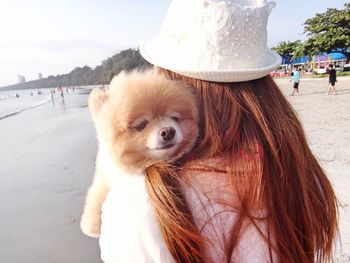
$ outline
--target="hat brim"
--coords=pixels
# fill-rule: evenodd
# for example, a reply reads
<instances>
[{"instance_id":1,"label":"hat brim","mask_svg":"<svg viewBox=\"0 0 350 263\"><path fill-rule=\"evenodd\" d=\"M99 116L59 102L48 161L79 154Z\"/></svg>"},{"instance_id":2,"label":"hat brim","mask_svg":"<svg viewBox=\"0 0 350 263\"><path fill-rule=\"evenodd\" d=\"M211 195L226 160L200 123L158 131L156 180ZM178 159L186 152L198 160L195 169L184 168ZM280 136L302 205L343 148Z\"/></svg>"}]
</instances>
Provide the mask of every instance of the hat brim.
<instances>
[{"instance_id":1,"label":"hat brim","mask_svg":"<svg viewBox=\"0 0 350 263\"><path fill-rule=\"evenodd\" d=\"M280 55L274 51L267 49L263 56L264 58L261 64L254 68L240 68L239 70L195 69L196 68L188 69L187 70L186 65L178 66L180 65L173 65L171 62L174 57L166 55L172 53L169 51L162 54L156 49L150 48L151 43L143 43L139 46L141 55L145 58L144 59L152 64L174 72L185 76L193 78L207 81L220 82L240 82L252 80L261 78L267 75L275 69L281 65L282 59Z\"/></svg>"}]
</instances>

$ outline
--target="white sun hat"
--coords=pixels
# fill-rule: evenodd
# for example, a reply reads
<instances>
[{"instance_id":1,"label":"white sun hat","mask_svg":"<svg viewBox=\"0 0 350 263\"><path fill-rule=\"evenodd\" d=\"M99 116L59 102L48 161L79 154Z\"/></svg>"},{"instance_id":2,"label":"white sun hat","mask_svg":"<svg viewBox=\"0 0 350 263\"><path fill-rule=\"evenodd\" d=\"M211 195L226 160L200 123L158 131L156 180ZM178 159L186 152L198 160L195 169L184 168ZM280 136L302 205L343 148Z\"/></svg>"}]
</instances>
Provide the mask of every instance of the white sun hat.
<instances>
[{"instance_id":1,"label":"white sun hat","mask_svg":"<svg viewBox=\"0 0 350 263\"><path fill-rule=\"evenodd\" d=\"M149 41L140 45L141 55L152 64L192 78L210 81L223 82L237 82L257 79L267 75L281 64L281 57L274 51L267 49L267 23L269 14L275 6L275 1L257 0L173 0L169 8L162 27L157 36Z\"/></svg>"}]
</instances>

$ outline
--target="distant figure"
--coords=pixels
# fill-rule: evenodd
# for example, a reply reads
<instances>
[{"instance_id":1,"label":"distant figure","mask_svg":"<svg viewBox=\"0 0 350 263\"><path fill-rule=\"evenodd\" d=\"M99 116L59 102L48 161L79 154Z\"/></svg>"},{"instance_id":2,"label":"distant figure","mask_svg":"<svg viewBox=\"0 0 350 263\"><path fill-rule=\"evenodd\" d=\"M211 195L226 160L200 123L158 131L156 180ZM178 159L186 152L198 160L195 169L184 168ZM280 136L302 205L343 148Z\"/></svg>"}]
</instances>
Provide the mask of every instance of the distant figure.
<instances>
[{"instance_id":1,"label":"distant figure","mask_svg":"<svg viewBox=\"0 0 350 263\"><path fill-rule=\"evenodd\" d=\"M294 96L296 92L298 96L299 94L299 88L300 76L301 68L299 68L297 67L293 73L293 78L290 80L293 81L293 91L291 95L292 96Z\"/></svg>"},{"instance_id":2,"label":"distant figure","mask_svg":"<svg viewBox=\"0 0 350 263\"><path fill-rule=\"evenodd\" d=\"M68 88L67 86L66 91L66 93L69 93Z\"/></svg>"},{"instance_id":3,"label":"distant figure","mask_svg":"<svg viewBox=\"0 0 350 263\"><path fill-rule=\"evenodd\" d=\"M33 96L33 92L31 92L30 95Z\"/></svg>"},{"instance_id":4,"label":"distant figure","mask_svg":"<svg viewBox=\"0 0 350 263\"><path fill-rule=\"evenodd\" d=\"M16 97L19 98L21 96L17 93L16 92Z\"/></svg>"},{"instance_id":5,"label":"distant figure","mask_svg":"<svg viewBox=\"0 0 350 263\"><path fill-rule=\"evenodd\" d=\"M59 92L62 98L64 98L63 90L61 86L58 87L58 92Z\"/></svg>"},{"instance_id":6,"label":"distant figure","mask_svg":"<svg viewBox=\"0 0 350 263\"><path fill-rule=\"evenodd\" d=\"M328 69L327 72L329 75L329 86L328 93L326 94L331 95L333 91L334 93L334 95L336 95L335 84L336 81L337 83L336 74L336 70L334 68L333 64L330 64Z\"/></svg>"},{"instance_id":7,"label":"distant figure","mask_svg":"<svg viewBox=\"0 0 350 263\"><path fill-rule=\"evenodd\" d=\"M75 91L75 87L73 85L72 89L74 93Z\"/></svg>"}]
</instances>

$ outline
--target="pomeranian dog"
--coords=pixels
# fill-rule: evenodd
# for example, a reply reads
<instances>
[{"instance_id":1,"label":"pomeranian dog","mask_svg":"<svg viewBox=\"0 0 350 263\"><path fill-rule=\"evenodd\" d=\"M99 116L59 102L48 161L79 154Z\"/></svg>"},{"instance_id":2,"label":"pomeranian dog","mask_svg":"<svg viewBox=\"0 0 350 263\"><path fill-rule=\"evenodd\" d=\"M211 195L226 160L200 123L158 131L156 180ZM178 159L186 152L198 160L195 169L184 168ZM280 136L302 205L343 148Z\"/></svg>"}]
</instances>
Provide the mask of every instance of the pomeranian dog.
<instances>
[{"instance_id":1,"label":"pomeranian dog","mask_svg":"<svg viewBox=\"0 0 350 263\"><path fill-rule=\"evenodd\" d=\"M144 72L121 73L112 80L109 90L94 89L89 98L89 108L96 128L99 147L96 160L96 168L93 182L88 191L86 202L80 225L84 234L93 237L99 237L101 221L101 208L110 187L118 177L118 173L128 173L132 175L142 175L146 168L159 161L172 162L178 159L193 148L198 134L198 113L195 96L191 88L180 82L169 80L152 70Z\"/></svg>"}]
</instances>

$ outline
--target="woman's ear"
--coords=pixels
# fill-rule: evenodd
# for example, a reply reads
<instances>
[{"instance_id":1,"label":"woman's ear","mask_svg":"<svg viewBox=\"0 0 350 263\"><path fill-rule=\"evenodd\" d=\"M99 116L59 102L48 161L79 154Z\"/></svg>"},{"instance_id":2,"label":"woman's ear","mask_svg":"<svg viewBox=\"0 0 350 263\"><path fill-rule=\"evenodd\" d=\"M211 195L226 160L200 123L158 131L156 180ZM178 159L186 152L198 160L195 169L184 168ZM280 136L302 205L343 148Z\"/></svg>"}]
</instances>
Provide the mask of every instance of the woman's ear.
<instances>
[{"instance_id":1,"label":"woman's ear","mask_svg":"<svg viewBox=\"0 0 350 263\"><path fill-rule=\"evenodd\" d=\"M89 109L91 114L94 121L97 117L103 104L108 100L109 94L108 96L108 91L100 89L93 89L89 97Z\"/></svg>"}]
</instances>

